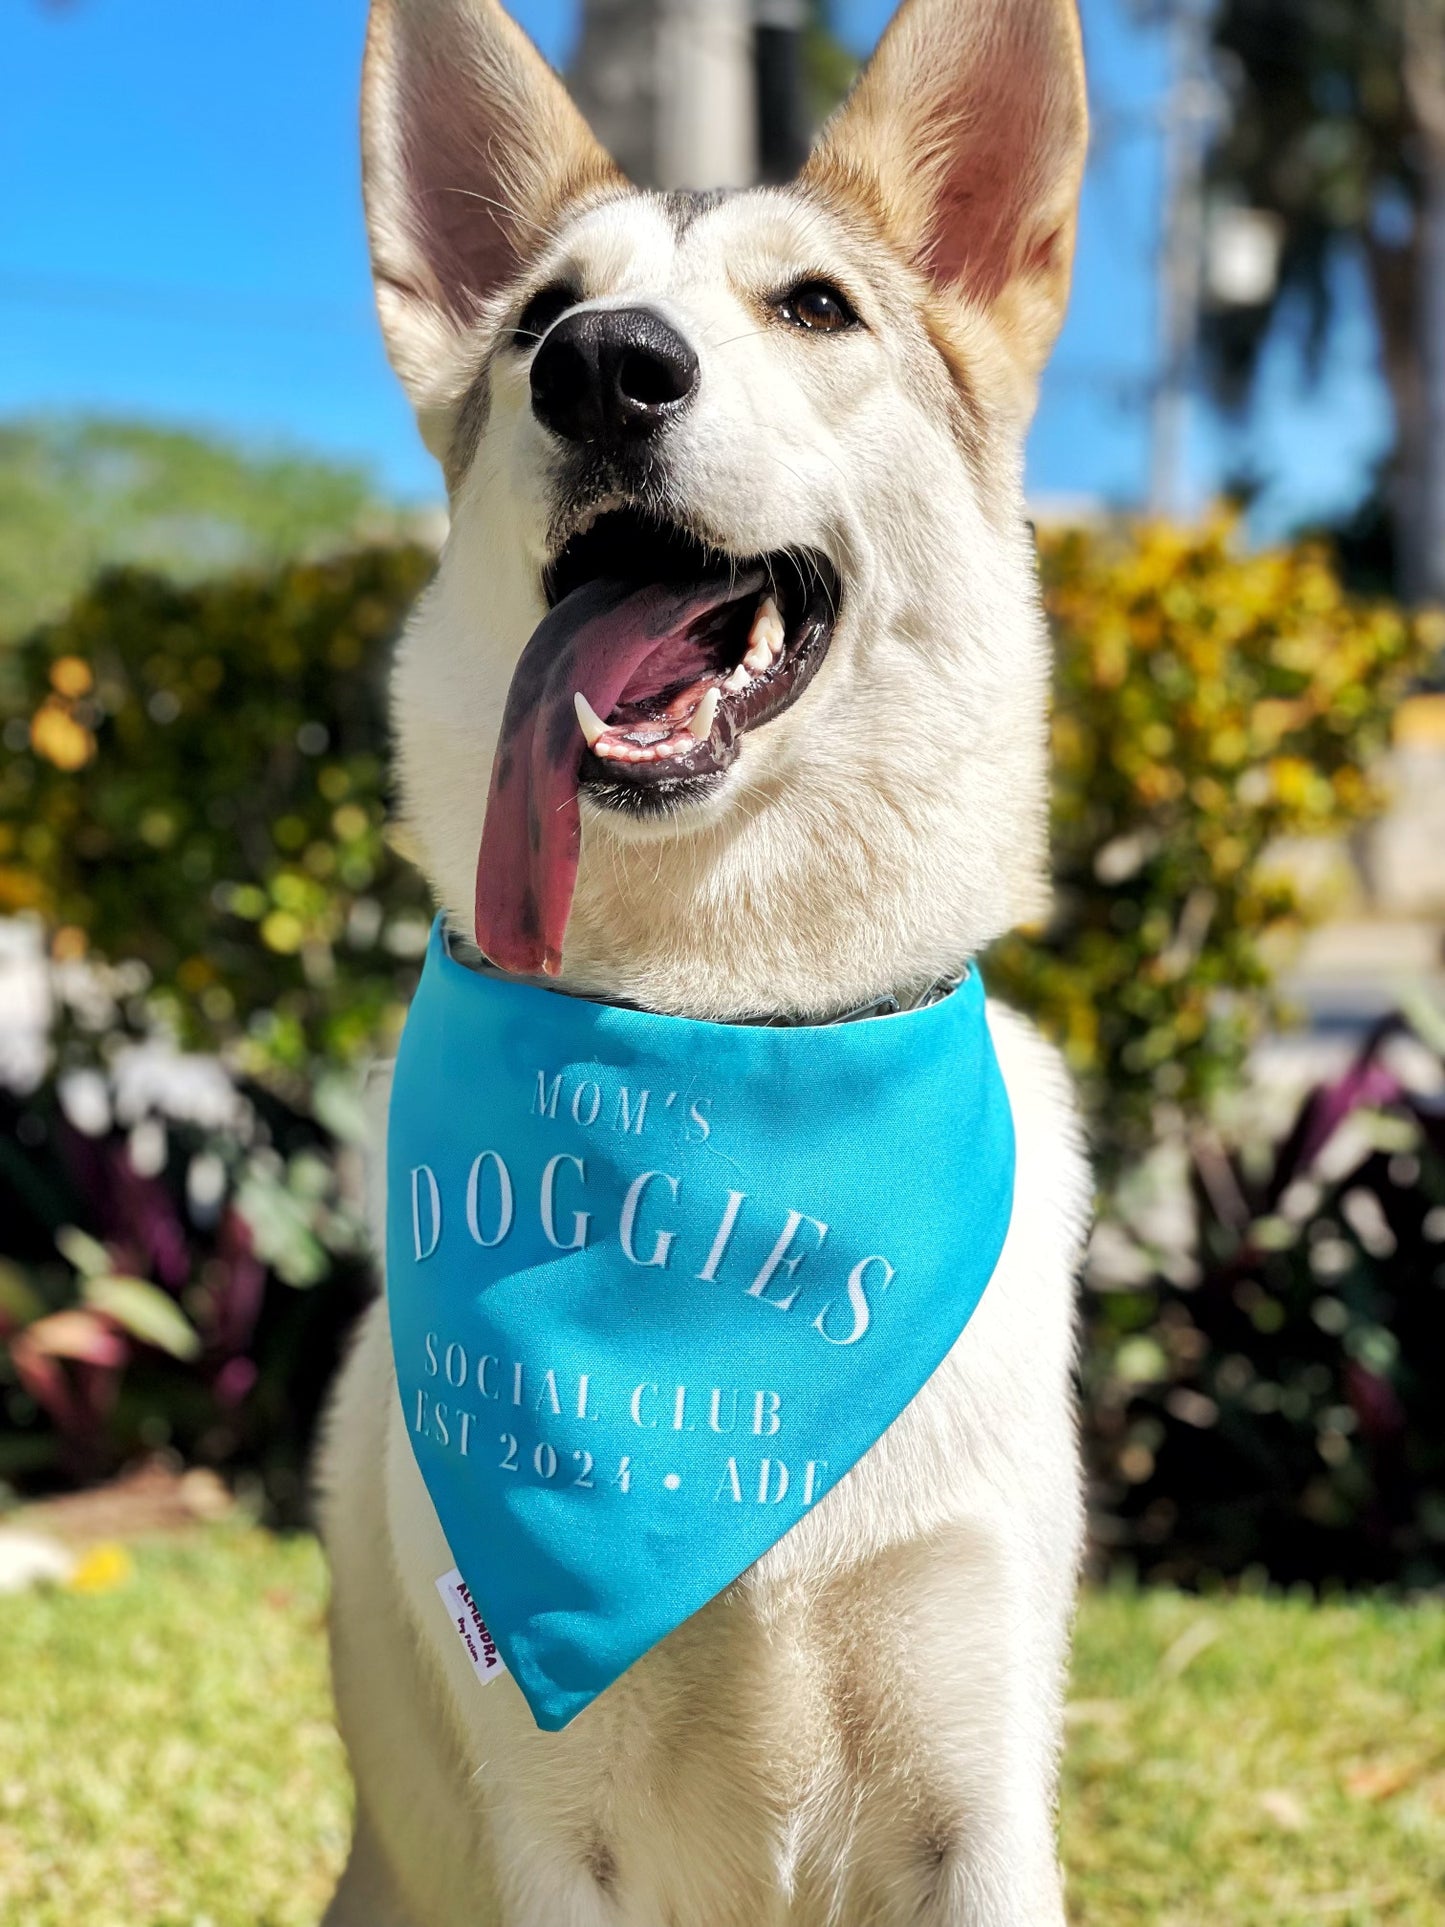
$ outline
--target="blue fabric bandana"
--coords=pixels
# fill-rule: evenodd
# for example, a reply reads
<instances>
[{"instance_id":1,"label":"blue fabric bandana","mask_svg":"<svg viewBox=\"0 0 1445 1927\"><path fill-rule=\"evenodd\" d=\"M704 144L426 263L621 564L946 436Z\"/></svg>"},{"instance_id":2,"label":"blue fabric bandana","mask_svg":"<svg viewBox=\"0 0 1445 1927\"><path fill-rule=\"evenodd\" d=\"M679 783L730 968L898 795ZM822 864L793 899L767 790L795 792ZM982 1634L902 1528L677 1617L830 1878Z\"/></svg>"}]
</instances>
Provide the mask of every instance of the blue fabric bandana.
<instances>
[{"instance_id":1,"label":"blue fabric bandana","mask_svg":"<svg viewBox=\"0 0 1445 1927\"><path fill-rule=\"evenodd\" d=\"M636 1659L750 1566L843 1476L917 1393L959 1337L993 1273L1012 1215L1013 1127L976 973L938 1003L908 1013L827 1027L723 1026L602 1005L466 969L450 957L438 922L396 1062L388 1141L387 1285L398 1382L411 1444L460 1574L462 1616L477 1609L542 1728L561 1729Z\"/></svg>"}]
</instances>

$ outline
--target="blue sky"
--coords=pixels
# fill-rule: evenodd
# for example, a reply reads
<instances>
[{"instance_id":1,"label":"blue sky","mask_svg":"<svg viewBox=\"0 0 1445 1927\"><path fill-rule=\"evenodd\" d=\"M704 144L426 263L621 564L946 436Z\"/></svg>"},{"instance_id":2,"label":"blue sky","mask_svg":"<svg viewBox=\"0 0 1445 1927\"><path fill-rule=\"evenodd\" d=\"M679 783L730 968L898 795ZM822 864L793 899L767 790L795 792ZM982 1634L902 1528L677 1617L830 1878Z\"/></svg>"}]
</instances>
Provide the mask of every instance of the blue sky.
<instances>
[{"instance_id":1,"label":"blue sky","mask_svg":"<svg viewBox=\"0 0 1445 1927\"><path fill-rule=\"evenodd\" d=\"M64 7L9 0L0 118L0 411L86 407L214 427L257 443L301 446L368 463L387 489L416 498L438 494L438 482L384 361L371 312L357 182L355 96L366 0L76 0ZM1145 388L1154 362L1153 258L1160 192L1159 122L1168 69L1159 36L1132 24L1127 0L1083 0L1097 138L1084 202L1076 293L1030 445L1030 486L1039 494L1138 499L1147 469ZM1223 470L1245 458L1271 480L1261 520L1266 528L1348 504L1389 432L1363 292L1351 284L1321 392L1305 393L1287 341L1268 360L1259 414L1244 443L1199 414L1190 448L1193 485L1202 500ZM517 0L514 10L554 61L565 60L576 26L573 0ZM890 12L885 0L834 0L837 28L862 51Z\"/></svg>"}]
</instances>

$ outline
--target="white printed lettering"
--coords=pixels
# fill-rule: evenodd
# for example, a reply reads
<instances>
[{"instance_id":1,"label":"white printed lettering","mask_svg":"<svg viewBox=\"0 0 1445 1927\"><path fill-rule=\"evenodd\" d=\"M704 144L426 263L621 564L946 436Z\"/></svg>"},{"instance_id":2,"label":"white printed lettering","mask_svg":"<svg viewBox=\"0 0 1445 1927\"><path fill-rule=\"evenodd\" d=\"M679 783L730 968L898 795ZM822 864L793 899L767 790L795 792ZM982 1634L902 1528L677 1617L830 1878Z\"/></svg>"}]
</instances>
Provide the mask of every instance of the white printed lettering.
<instances>
[{"instance_id":1,"label":"white printed lettering","mask_svg":"<svg viewBox=\"0 0 1445 1927\"><path fill-rule=\"evenodd\" d=\"M619 1238L623 1252L632 1263L641 1267L665 1268L676 1234L671 1231L658 1231L650 1258L639 1258L634 1243L636 1220L644 1192L651 1181L660 1180L668 1186L674 1202L678 1194L678 1179L662 1171L649 1171L641 1174L633 1181L626 1192L619 1220Z\"/></svg>"},{"instance_id":2,"label":"white printed lettering","mask_svg":"<svg viewBox=\"0 0 1445 1927\"><path fill-rule=\"evenodd\" d=\"M821 1249L829 1231L827 1225L794 1210L790 1210L783 1229L772 1251L748 1289L748 1294L774 1306L781 1311L790 1310L802 1288L795 1286L786 1298L772 1299L765 1296L768 1286L779 1269L785 1270L791 1280L807 1254L805 1250L790 1254L789 1248L801 1227L806 1224L812 1227L817 1236L816 1249Z\"/></svg>"},{"instance_id":3,"label":"white printed lettering","mask_svg":"<svg viewBox=\"0 0 1445 1927\"><path fill-rule=\"evenodd\" d=\"M586 1175L584 1160L565 1154L558 1154L550 1159L543 1169L540 1191L540 1213L543 1232L551 1245L558 1250L582 1249L586 1244L590 1213L574 1211L571 1238L565 1239L558 1236L555 1219L555 1191L557 1170L564 1164L571 1166L581 1182L585 1183Z\"/></svg>"},{"instance_id":4,"label":"white printed lettering","mask_svg":"<svg viewBox=\"0 0 1445 1927\"><path fill-rule=\"evenodd\" d=\"M481 1152L471 1166L466 1193L466 1217L470 1235L479 1246L489 1249L499 1246L508 1235L514 1216L514 1198L510 1174L504 1161L496 1151L489 1150ZM497 1229L492 1237L484 1236L480 1222L479 1195L482 1166L490 1160L495 1167L498 1189Z\"/></svg>"},{"instance_id":5,"label":"white printed lettering","mask_svg":"<svg viewBox=\"0 0 1445 1927\"><path fill-rule=\"evenodd\" d=\"M434 1173L429 1166L423 1164L413 1168L411 1175L411 1193L415 1258L420 1263L432 1256L440 1241L442 1229L442 1213L440 1193ZM424 1245L421 1218L421 1182L424 1176L426 1185L431 1217L429 1242Z\"/></svg>"},{"instance_id":6,"label":"white printed lettering","mask_svg":"<svg viewBox=\"0 0 1445 1927\"><path fill-rule=\"evenodd\" d=\"M853 1316L853 1326L847 1337L833 1338L826 1329L825 1322L832 1305L824 1306L813 1322L813 1327L830 1344L841 1346L851 1345L859 1341L869 1329L871 1314L864 1281L868 1267L874 1265L883 1267L878 1289L886 1290L896 1275L894 1268L881 1256L873 1256L860 1261L850 1272L846 1287Z\"/></svg>"}]
</instances>

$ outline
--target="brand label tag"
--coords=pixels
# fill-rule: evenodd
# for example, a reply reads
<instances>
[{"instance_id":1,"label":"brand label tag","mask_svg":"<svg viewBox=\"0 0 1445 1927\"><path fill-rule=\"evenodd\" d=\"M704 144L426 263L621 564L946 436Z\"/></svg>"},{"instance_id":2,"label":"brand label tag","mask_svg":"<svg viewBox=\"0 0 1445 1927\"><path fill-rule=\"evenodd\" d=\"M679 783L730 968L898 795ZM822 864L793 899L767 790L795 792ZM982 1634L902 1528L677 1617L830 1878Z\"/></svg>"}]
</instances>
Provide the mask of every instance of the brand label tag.
<instances>
[{"instance_id":1,"label":"brand label tag","mask_svg":"<svg viewBox=\"0 0 1445 1927\"><path fill-rule=\"evenodd\" d=\"M459 1571L455 1568L440 1576L435 1582L438 1593L466 1650L476 1676L484 1684L502 1676L508 1669Z\"/></svg>"}]
</instances>

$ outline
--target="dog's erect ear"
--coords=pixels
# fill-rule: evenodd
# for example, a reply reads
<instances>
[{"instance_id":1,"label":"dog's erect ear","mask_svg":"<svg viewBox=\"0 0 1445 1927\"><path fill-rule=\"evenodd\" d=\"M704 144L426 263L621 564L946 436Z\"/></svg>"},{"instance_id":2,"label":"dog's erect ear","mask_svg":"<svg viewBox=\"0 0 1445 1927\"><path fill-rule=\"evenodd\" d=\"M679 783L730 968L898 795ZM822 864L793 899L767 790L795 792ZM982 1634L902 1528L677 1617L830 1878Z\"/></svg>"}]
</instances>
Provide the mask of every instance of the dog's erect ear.
<instances>
[{"instance_id":1,"label":"dog's erect ear","mask_svg":"<svg viewBox=\"0 0 1445 1927\"><path fill-rule=\"evenodd\" d=\"M803 173L804 183L862 207L898 249L942 291L953 290L993 311L1023 373L1039 371L1062 321L1071 269L1078 197L1087 147L1087 110L1076 0L905 0L848 99L829 120Z\"/></svg>"},{"instance_id":2,"label":"dog's erect ear","mask_svg":"<svg viewBox=\"0 0 1445 1927\"><path fill-rule=\"evenodd\" d=\"M438 406L436 384L460 333L492 292L515 275L529 247L543 235L561 207L577 196L621 179L558 80L531 42L495 0L373 0L362 91L363 176L370 243L380 317L391 362L422 414Z\"/></svg>"}]
</instances>

